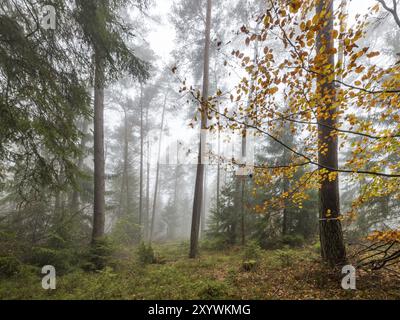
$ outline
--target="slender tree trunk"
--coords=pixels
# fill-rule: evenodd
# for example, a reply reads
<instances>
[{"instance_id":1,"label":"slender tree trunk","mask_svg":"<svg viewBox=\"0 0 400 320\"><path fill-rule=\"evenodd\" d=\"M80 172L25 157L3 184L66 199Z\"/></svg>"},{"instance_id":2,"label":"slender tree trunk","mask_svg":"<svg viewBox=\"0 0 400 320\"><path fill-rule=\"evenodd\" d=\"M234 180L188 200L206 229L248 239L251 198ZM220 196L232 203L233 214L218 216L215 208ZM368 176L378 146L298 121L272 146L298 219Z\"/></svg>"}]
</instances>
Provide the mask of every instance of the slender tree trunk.
<instances>
[{"instance_id":1,"label":"slender tree trunk","mask_svg":"<svg viewBox=\"0 0 400 320\"><path fill-rule=\"evenodd\" d=\"M144 221L144 239L148 239L149 232L149 228L150 206L150 151L149 130L149 116L148 107L146 110L146 125L147 147L147 160L146 167L147 165L146 172L146 213Z\"/></svg>"},{"instance_id":2,"label":"slender tree trunk","mask_svg":"<svg viewBox=\"0 0 400 320\"><path fill-rule=\"evenodd\" d=\"M97 52L96 51L95 58L94 101L94 207L93 222L92 243L104 236L105 216L105 168L104 145L104 67L104 59L101 53Z\"/></svg>"},{"instance_id":3,"label":"slender tree trunk","mask_svg":"<svg viewBox=\"0 0 400 320\"><path fill-rule=\"evenodd\" d=\"M245 199L245 192L246 180L243 178L241 182L241 242L242 246L244 246L246 242L246 235L245 216L245 207L244 203Z\"/></svg>"},{"instance_id":4,"label":"slender tree trunk","mask_svg":"<svg viewBox=\"0 0 400 320\"><path fill-rule=\"evenodd\" d=\"M203 195L201 213L201 224L200 237L203 239L206 226L206 207L207 189L207 165L205 165L204 168L204 178Z\"/></svg>"},{"instance_id":5,"label":"slender tree trunk","mask_svg":"<svg viewBox=\"0 0 400 320\"><path fill-rule=\"evenodd\" d=\"M334 66L334 56L331 52L333 45L332 31L333 29L333 1L326 1L320 0L317 6L317 15L323 15L322 20L324 23L317 37L317 47L316 45L321 72L328 76L317 76L317 96L320 103L318 107L317 113L319 125L318 126L318 160L321 165L333 168L338 168L338 140L337 133L331 127L337 127L338 112L333 103L336 92L334 83L326 79L332 74ZM326 178L321 182L319 192L320 234L321 250L322 258L331 266L341 265L346 262L346 252L344 244L342 229L340 220L339 183L338 176L333 180Z\"/></svg>"},{"instance_id":6,"label":"slender tree trunk","mask_svg":"<svg viewBox=\"0 0 400 320\"><path fill-rule=\"evenodd\" d=\"M129 146L128 135L129 137L128 130L128 124L127 111L124 107L123 111L124 113L124 140L123 163L123 170L121 182L120 197L120 201L118 215L119 217L123 216L122 211L124 204L124 195L126 196L125 203L125 210L124 214L127 216L130 208L129 193L129 189L128 166L128 150Z\"/></svg>"},{"instance_id":7,"label":"slender tree trunk","mask_svg":"<svg viewBox=\"0 0 400 320\"><path fill-rule=\"evenodd\" d=\"M180 175L180 165L179 162L176 166L175 173L174 192L174 209L176 213L178 210L178 178ZM179 147L177 143L177 158L178 160L179 152Z\"/></svg>"},{"instance_id":8,"label":"slender tree trunk","mask_svg":"<svg viewBox=\"0 0 400 320\"><path fill-rule=\"evenodd\" d=\"M181 164L177 163L175 170L174 192L173 205L174 210L173 213L173 219L176 218L173 221L174 226L173 228L173 232L170 238L173 239L177 238L176 237L177 231L176 233L177 227L177 221L176 219L178 211L178 189L179 183L178 185L180 174L180 165ZM179 154L179 146L177 143L177 153L176 155L178 160Z\"/></svg>"},{"instance_id":9,"label":"slender tree trunk","mask_svg":"<svg viewBox=\"0 0 400 320\"><path fill-rule=\"evenodd\" d=\"M158 149L157 160L156 177L154 194L152 212L151 222L150 229L149 243L153 242L152 241L154 229L155 218L157 201L158 191L159 177L160 167L161 145L162 139L162 135L164 128L164 123L166 104L167 102L168 90L165 95L162 112L161 122L160 126L159 139Z\"/></svg>"},{"instance_id":10,"label":"slender tree trunk","mask_svg":"<svg viewBox=\"0 0 400 320\"><path fill-rule=\"evenodd\" d=\"M128 215L130 211L130 198L129 177L129 139L128 118L127 109L124 113L125 118L124 121L124 174L125 187L126 195L126 215Z\"/></svg>"},{"instance_id":11,"label":"slender tree trunk","mask_svg":"<svg viewBox=\"0 0 400 320\"><path fill-rule=\"evenodd\" d=\"M241 244L245 246L245 208L244 204L245 198L245 190L246 176L244 171L241 176L236 176L237 181L238 179L237 188L237 192L239 192L239 187L240 189L240 215L241 223L240 221L241 229ZM247 123L247 115L245 121L245 126L244 126L242 135L241 154L241 162L245 161L246 163L247 149L246 141L247 129L246 125ZM252 92L250 92L249 99L249 105L251 104ZM241 164L244 165L243 163Z\"/></svg>"},{"instance_id":12,"label":"slender tree trunk","mask_svg":"<svg viewBox=\"0 0 400 320\"><path fill-rule=\"evenodd\" d=\"M245 207L245 203L244 205L246 194L246 182L247 174L243 175L247 172L242 172L242 176L236 178L241 180L240 186L241 194L240 198L241 228L241 244L245 246L246 239L245 228L246 230L245 219L245 213L246 215ZM246 113L245 121L245 125L243 129L242 135L241 154L241 160L245 162L241 164L245 165L247 162L247 132L248 116ZM258 39L256 39L254 43L253 54L253 64L256 65L258 58ZM252 104L254 80L251 80L250 90L248 98L248 108L250 108ZM255 30L255 34L257 34L259 27L257 23ZM239 182L236 186L239 187Z\"/></svg>"},{"instance_id":13,"label":"slender tree trunk","mask_svg":"<svg viewBox=\"0 0 400 320\"><path fill-rule=\"evenodd\" d=\"M219 215L220 209L220 196L221 164L221 159L220 155L221 151L220 140L220 121L218 118L217 125L217 130L218 128L217 137L217 156L218 154L217 163L216 192L216 205L217 215ZM218 89L218 84L219 82L217 68L217 60L215 60L214 65L214 77L215 87L217 91ZM217 104L218 112L220 112L220 108L219 104Z\"/></svg>"},{"instance_id":14,"label":"slender tree trunk","mask_svg":"<svg viewBox=\"0 0 400 320\"><path fill-rule=\"evenodd\" d=\"M197 256L198 252L199 231L201 214L201 208L203 200L203 193L204 165L202 162L202 148L201 133L200 138L198 159L193 206L190 243L190 250L189 257L194 258ZM205 38L204 59L203 82L202 94L201 113L201 129L207 129L207 105L208 97L209 75L209 59L210 43L211 21L211 6L212 8L211 0L207 0L207 10L206 19Z\"/></svg>"},{"instance_id":15,"label":"slender tree trunk","mask_svg":"<svg viewBox=\"0 0 400 320\"><path fill-rule=\"evenodd\" d=\"M217 183L216 190L217 193L216 198L217 214L219 217L220 209L220 188L221 172L220 149L220 131L219 126L218 124L217 149L218 156L217 169Z\"/></svg>"},{"instance_id":16,"label":"slender tree trunk","mask_svg":"<svg viewBox=\"0 0 400 320\"><path fill-rule=\"evenodd\" d=\"M140 164L139 191L139 227L142 228L143 212L143 162L144 142L144 138L143 117L143 86L144 85L140 84ZM140 231L140 240L142 231Z\"/></svg>"}]
</instances>

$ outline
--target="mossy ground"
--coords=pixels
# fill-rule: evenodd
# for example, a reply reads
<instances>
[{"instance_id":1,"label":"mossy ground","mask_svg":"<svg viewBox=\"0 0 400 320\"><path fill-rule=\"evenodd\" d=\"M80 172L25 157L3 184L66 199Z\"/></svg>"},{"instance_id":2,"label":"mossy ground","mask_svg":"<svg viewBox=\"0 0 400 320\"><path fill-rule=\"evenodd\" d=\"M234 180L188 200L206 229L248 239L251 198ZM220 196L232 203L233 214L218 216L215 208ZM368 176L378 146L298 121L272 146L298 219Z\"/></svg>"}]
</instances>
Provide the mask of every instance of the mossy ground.
<instances>
[{"instance_id":1,"label":"mossy ground","mask_svg":"<svg viewBox=\"0 0 400 320\"><path fill-rule=\"evenodd\" d=\"M232 248L222 251L202 250L199 258L190 260L187 256L187 243L173 243L153 246L157 256L156 264L141 265L138 261L135 248L121 248L115 258L114 268L107 268L100 272L76 271L57 277L57 290L42 290L40 270L24 266L18 275L0 279L0 299L400 299L400 280L386 270L374 273L358 273L357 278L357 290L342 290L341 285L341 273L329 271L322 265L314 248L289 249L262 251L259 262L254 270L246 271L243 267L243 250L239 248Z\"/></svg>"}]
</instances>

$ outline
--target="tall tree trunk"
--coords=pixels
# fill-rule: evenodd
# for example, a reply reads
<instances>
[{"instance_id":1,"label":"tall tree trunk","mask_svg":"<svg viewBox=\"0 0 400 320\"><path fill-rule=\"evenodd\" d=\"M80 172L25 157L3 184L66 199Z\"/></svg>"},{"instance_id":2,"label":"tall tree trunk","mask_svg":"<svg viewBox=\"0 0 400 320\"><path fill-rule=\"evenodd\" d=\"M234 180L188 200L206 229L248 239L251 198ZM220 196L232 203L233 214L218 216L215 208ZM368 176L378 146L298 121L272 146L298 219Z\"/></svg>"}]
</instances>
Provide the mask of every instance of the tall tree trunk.
<instances>
[{"instance_id":1,"label":"tall tree trunk","mask_svg":"<svg viewBox=\"0 0 400 320\"><path fill-rule=\"evenodd\" d=\"M146 126L147 148L146 179L146 212L144 220L144 239L148 239L149 232L149 228L150 206L150 151L149 130L149 111L147 107L146 110Z\"/></svg>"},{"instance_id":2,"label":"tall tree trunk","mask_svg":"<svg viewBox=\"0 0 400 320\"><path fill-rule=\"evenodd\" d=\"M154 229L155 218L157 201L158 191L159 180L160 164L161 149L162 135L164 128L165 111L166 107L168 92L168 90L165 95L162 112L161 122L160 126L159 139L158 149L157 160L156 177L154 194L152 212L151 223L150 228L149 243L153 242L152 241Z\"/></svg>"},{"instance_id":3,"label":"tall tree trunk","mask_svg":"<svg viewBox=\"0 0 400 320\"><path fill-rule=\"evenodd\" d=\"M143 85L141 82L140 87L140 162L139 193L139 227L142 228L143 212L143 162L144 142L144 138L143 117ZM141 229L140 232L139 238L141 239L141 235L142 231Z\"/></svg>"},{"instance_id":4,"label":"tall tree trunk","mask_svg":"<svg viewBox=\"0 0 400 320\"><path fill-rule=\"evenodd\" d=\"M196 176L195 188L193 206L191 230L189 258L195 258L198 253L199 227L200 227L201 210L203 199L203 193L204 165L202 162L202 138L200 133L200 138L198 160ZM206 19L205 36L204 59L203 81L201 111L201 129L207 129L207 105L208 97L209 75L209 59L210 43L211 21L211 6L212 8L211 0L207 0L207 8Z\"/></svg>"},{"instance_id":5,"label":"tall tree trunk","mask_svg":"<svg viewBox=\"0 0 400 320\"><path fill-rule=\"evenodd\" d=\"M176 165L175 172L174 192L174 209L176 213L178 210L178 179L180 175L180 170L181 166L178 162ZM176 158L178 161L179 157L179 145L177 142L177 155L176 153L177 158Z\"/></svg>"},{"instance_id":6,"label":"tall tree trunk","mask_svg":"<svg viewBox=\"0 0 400 320\"><path fill-rule=\"evenodd\" d=\"M101 53L97 51L95 55L95 68L94 91L94 207L93 220L92 243L104 236L105 216L105 169L104 146L104 82L105 78L104 73L104 59Z\"/></svg>"},{"instance_id":7,"label":"tall tree trunk","mask_svg":"<svg viewBox=\"0 0 400 320\"><path fill-rule=\"evenodd\" d=\"M125 202L125 210L124 215L127 216L130 208L129 188L128 167L128 160L129 144L128 137L129 139L128 128L128 122L127 111L124 107L123 111L124 113L124 139L123 162L123 170L121 182L120 197L120 201L118 215L120 218L123 214L122 211L124 204L124 196L126 197Z\"/></svg>"},{"instance_id":8,"label":"tall tree trunk","mask_svg":"<svg viewBox=\"0 0 400 320\"><path fill-rule=\"evenodd\" d=\"M221 159L220 155L221 151L220 138L221 140L220 133L220 121L218 118L217 123L217 130L218 128L217 137L217 153L218 157L217 162L216 193L216 207L217 215L219 215L220 209L220 198L221 166ZM216 64L217 66L217 60L215 60L214 75L215 88L218 90L218 74ZM220 110L220 106L221 105L217 104L218 112L219 114Z\"/></svg>"},{"instance_id":9,"label":"tall tree trunk","mask_svg":"<svg viewBox=\"0 0 400 320\"><path fill-rule=\"evenodd\" d=\"M326 1L320 0L317 6L317 15L319 15L324 23L317 37L317 44L316 48L319 61L320 73L325 74L317 76L317 97L320 104L317 111L318 123L318 161L322 166L338 169L338 140L337 133L333 128L337 127L338 112L333 103L335 99L336 89L333 81L327 80L333 71L334 65L334 55L332 54L333 42L332 32L333 28L333 1ZM331 266L340 265L346 262L346 252L343 237L341 223L339 219L340 215L339 183L338 176L333 180L326 178L321 182L319 191L320 237L322 258Z\"/></svg>"},{"instance_id":10,"label":"tall tree trunk","mask_svg":"<svg viewBox=\"0 0 400 320\"><path fill-rule=\"evenodd\" d=\"M221 171L220 148L220 132L219 125L218 123L217 149L218 158L217 167L217 180L216 193L217 191L216 200L217 214L219 217L220 209L220 185L221 175Z\"/></svg>"},{"instance_id":11,"label":"tall tree trunk","mask_svg":"<svg viewBox=\"0 0 400 320\"><path fill-rule=\"evenodd\" d=\"M245 218L246 212L245 208L246 186L246 180L247 176L246 172L242 172L242 176L236 178L241 180L240 187L241 192L240 199L240 204L241 226L241 244L245 246L246 238L246 234ZM241 149L241 155L242 165L246 165L244 166L247 167L246 162L247 164L247 133L248 115L246 112L245 123L242 134ZM253 56L253 64L257 66L258 56L258 38L254 41ZM252 78L250 86L250 90L248 98L248 108L250 108L252 104L254 81ZM257 35L259 28L258 22L254 32ZM239 183L237 183L237 187L239 187ZM236 191L239 192L239 189Z\"/></svg>"},{"instance_id":12,"label":"tall tree trunk","mask_svg":"<svg viewBox=\"0 0 400 320\"><path fill-rule=\"evenodd\" d=\"M245 207L244 203L245 199L245 191L246 181L244 177L241 182L241 242L242 246L244 246L246 242L246 237L245 218Z\"/></svg>"},{"instance_id":13,"label":"tall tree trunk","mask_svg":"<svg viewBox=\"0 0 400 320\"><path fill-rule=\"evenodd\" d=\"M128 115L126 110L125 113L124 125L125 126L124 131L124 179L125 183L126 199L126 215L128 215L130 210L130 198L129 177L129 138L128 119Z\"/></svg>"},{"instance_id":14,"label":"tall tree trunk","mask_svg":"<svg viewBox=\"0 0 400 320\"><path fill-rule=\"evenodd\" d=\"M206 211L207 185L207 165L205 165L204 168L204 178L203 195L201 213L201 224L200 237L203 238L206 227Z\"/></svg>"},{"instance_id":15,"label":"tall tree trunk","mask_svg":"<svg viewBox=\"0 0 400 320\"><path fill-rule=\"evenodd\" d=\"M236 176L237 181L238 179L237 188L238 186L237 192L239 192L239 187L240 189L240 217L241 223L240 221L241 231L241 246L245 245L245 208L244 204L245 194L245 184L246 180L245 171L244 173L243 171L241 176ZM247 148L246 142L247 128L245 124L242 134L241 155L241 161L245 160L246 162ZM251 93L250 91L249 100L249 106L251 102ZM245 123L246 125L247 123L247 117L246 115Z\"/></svg>"}]
</instances>

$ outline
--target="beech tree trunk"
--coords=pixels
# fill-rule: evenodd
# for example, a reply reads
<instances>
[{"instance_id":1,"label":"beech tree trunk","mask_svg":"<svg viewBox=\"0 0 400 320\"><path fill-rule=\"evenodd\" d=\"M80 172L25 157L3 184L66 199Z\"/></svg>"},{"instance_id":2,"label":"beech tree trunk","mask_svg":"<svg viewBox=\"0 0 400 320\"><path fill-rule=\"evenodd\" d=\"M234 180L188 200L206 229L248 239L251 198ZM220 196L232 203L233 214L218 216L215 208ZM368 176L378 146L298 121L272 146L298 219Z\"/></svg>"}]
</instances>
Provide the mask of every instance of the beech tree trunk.
<instances>
[{"instance_id":1,"label":"beech tree trunk","mask_svg":"<svg viewBox=\"0 0 400 320\"><path fill-rule=\"evenodd\" d=\"M317 98L320 104L317 111L318 121L318 162L325 167L336 169L338 168L338 141L337 132L331 128L337 127L338 112L333 103L335 99L336 89L333 81L327 80L333 71L334 63L334 54L332 54L333 42L332 34L333 26L333 1L325 1L321 0L317 6L317 14L323 15L322 20L324 23L317 37L317 43L316 47L319 58L320 75L317 78ZM320 237L322 258L332 267L344 264L346 261L346 252L344 244L340 216L339 181L337 175L336 178L330 181L327 177L321 182L319 192ZM328 170L328 174L332 171Z\"/></svg>"},{"instance_id":2,"label":"beech tree trunk","mask_svg":"<svg viewBox=\"0 0 400 320\"><path fill-rule=\"evenodd\" d=\"M200 136L199 151L194 195L191 230L189 258L195 258L198 254L198 246L201 210L203 200L204 174L204 165L202 162L202 147L201 134ZM206 19L205 36L204 59L203 81L201 111L201 129L206 129L207 125L207 105L208 97L209 75L209 60L210 42L211 20L211 6L212 8L211 0L207 0L207 8Z\"/></svg>"},{"instance_id":3,"label":"beech tree trunk","mask_svg":"<svg viewBox=\"0 0 400 320\"><path fill-rule=\"evenodd\" d=\"M105 216L105 169L104 146L104 82L105 78L104 73L104 57L98 52L95 53L95 67L94 90L94 206L93 219L92 242L93 243L104 236Z\"/></svg>"}]
</instances>

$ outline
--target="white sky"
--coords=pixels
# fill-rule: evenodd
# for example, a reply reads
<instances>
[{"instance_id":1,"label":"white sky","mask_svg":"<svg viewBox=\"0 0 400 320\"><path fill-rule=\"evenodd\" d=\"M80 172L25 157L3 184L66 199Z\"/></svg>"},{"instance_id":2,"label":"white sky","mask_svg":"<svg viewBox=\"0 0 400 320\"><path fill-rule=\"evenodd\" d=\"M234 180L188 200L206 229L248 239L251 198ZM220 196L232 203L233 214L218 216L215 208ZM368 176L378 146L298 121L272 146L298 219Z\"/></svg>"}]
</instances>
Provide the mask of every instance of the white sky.
<instances>
[{"instance_id":1,"label":"white sky","mask_svg":"<svg viewBox=\"0 0 400 320\"><path fill-rule=\"evenodd\" d=\"M164 60L164 62L168 62L170 53L173 49L174 45L175 32L174 28L169 21L168 16L172 6L173 0L155 0L156 4L155 3L151 9L152 14L160 17L159 23L153 23L151 31L149 35L148 40L154 52Z\"/></svg>"}]
</instances>

